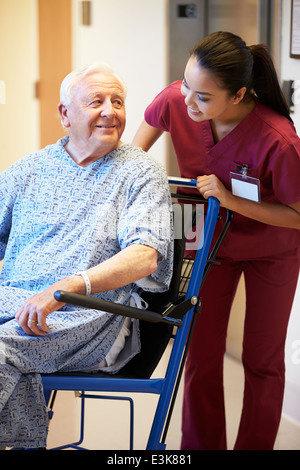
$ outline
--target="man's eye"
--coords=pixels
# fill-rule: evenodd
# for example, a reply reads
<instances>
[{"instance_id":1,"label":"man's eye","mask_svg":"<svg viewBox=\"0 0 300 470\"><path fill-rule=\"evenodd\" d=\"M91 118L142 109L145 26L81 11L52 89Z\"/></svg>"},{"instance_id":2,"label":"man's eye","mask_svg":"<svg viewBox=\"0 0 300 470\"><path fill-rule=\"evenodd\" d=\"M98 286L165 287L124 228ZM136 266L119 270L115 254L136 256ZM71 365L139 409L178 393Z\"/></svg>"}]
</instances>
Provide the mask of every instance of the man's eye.
<instances>
[{"instance_id":1,"label":"man's eye","mask_svg":"<svg viewBox=\"0 0 300 470\"><path fill-rule=\"evenodd\" d=\"M91 102L89 106L94 107L99 105L100 103L101 105L101 100L95 100Z\"/></svg>"},{"instance_id":2,"label":"man's eye","mask_svg":"<svg viewBox=\"0 0 300 470\"><path fill-rule=\"evenodd\" d=\"M117 100L119 99L113 101L113 105L118 108L122 107L123 103L122 100Z\"/></svg>"}]
</instances>

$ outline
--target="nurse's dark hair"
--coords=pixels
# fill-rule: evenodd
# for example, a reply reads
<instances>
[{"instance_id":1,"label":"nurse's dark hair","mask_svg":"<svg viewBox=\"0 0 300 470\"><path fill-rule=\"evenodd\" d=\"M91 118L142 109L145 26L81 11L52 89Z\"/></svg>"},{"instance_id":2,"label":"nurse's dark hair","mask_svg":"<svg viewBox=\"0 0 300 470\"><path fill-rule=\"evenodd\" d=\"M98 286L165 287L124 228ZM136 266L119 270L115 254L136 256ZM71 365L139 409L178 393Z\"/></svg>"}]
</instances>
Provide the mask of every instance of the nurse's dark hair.
<instances>
[{"instance_id":1,"label":"nurse's dark hair","mask_svg":"<svg viewBox=\"0 0 300 470\"><path fill-rule=\"evenodd\" d=\"M265 45L260 44L247 47L246 44L240 37L228 32L218 32L210 34L203 39L195 46L191 52L191 56L196 57L199 66L203 67L215 77L222 88L228 90L230 96L234 96L243 86L247 88L244 100L250 96L254 96L262 103L270 107L290 120L289 109L281 89L273 61Z\"/></svg>"}]
</instances>

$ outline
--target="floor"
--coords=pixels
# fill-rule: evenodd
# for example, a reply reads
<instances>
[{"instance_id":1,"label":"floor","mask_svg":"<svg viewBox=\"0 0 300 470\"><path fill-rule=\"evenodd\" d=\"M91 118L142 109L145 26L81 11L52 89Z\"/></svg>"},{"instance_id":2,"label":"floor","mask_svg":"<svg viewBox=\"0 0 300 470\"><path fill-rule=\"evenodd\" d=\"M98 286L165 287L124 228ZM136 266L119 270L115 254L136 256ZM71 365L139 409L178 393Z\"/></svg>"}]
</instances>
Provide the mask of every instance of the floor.
<instances>
[{"instance_id":1,"label":"floor","mask_svg":"<svg viewBox=\"0 0 300 470\"><path fill-rule=\"evenodd\" d=\"M83 446L89 449L98 450L127 450L129 446L129 407L127 402L108 400L96 400L90 399L86 407L86 431ZM57 446L76 441L79 433L79 417L80 399L76 398L74 392L59 392L54 405L54 416L50 424L48 442L48 449ZM237 431L241 407L243 388L243 373L241 363L227 355L225 361L225 391L227 418L228 449L232 450ZM145 449L147 440L147 434L150 428L153 414L157 400L153 395L142 396L137 394L133 395L135 402L135 426L134 449L139 450ZM275 446L275 450L300 450L300 426L283 416ZM166 441L167 450L180 450L181 405L182 399L182 386L180 388ZM155 372L159 373L160 368Z\"/></svg>"}]
</instances>

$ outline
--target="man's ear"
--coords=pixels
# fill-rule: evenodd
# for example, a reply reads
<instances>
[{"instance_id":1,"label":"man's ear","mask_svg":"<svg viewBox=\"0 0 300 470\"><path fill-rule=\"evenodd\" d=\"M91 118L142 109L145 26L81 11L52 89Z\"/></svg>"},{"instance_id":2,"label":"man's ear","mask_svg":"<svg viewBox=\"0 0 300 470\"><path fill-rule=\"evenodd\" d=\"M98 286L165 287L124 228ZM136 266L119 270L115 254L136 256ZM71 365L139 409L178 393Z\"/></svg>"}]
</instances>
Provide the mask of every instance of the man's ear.
<instances>
[{"instance_id":1,"label":"man's ear","mask_svg":"<svg viewBox=\"0 0 300 470\"><path fill-rule=\"evenodd\" d=\"M68 117L68 113L67 108L64 104L60 102L58 105L58 111L61 117L61 122L63 127L66 128L70 127L70 123Z\"/></svg>"}]
</instances>

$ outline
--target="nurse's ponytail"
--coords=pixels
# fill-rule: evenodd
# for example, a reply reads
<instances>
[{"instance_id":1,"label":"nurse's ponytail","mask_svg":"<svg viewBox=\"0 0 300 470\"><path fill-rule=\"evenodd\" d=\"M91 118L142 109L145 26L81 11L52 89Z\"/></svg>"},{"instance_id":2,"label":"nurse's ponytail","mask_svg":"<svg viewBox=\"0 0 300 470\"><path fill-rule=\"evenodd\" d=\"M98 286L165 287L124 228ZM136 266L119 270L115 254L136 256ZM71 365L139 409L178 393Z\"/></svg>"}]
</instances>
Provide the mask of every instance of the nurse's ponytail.
<instances>
[{"instance_id":1,"label":"nurse's ponytail","mask_svg":"<svg viewBox=\"0 0 300 470\"><path fill-rule=\"evenodd\" d=\"M266 48L262 43L258 45L254 45L249 47L253 57L252 88L251 92L255 94L259 101L275 110L292 121L289 114L289 109L281 89L272 59Z\"/></svg>"},{"instance_id":2,"label":"nurse's ponytail","mask_svg":"<svg viewBox=\"0 0 300 470\"><path fill-rule=\"evenodd\" d=\"M194 48L191 52L191 56L196 56L199 66L203 67L215 76L222 88L228 90L229 96L234 96L242 87L246 87L246 92L244 100L255 97L264 104L270 107L290 120L289 109L282 92L273 62L269 53L264 45L256 45L248 47L240 37L228 32L216 32L202 39Z\"/></svg>"}]
</instances>

